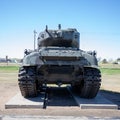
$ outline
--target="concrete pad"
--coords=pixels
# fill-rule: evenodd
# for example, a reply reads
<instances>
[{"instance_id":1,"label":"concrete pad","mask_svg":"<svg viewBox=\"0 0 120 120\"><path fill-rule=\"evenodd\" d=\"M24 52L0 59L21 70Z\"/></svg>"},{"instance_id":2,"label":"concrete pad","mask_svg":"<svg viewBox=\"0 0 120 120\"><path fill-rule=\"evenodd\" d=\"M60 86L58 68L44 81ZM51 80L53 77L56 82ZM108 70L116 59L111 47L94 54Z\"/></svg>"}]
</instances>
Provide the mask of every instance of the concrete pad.
<instances>
[{"instance_id":1,"label":"concrete pad","mask_svg":"<svg viewBox=\"0 0 120 120\"><path fill-rule=\"evenodd\" d=\"M38 97L30 98L25 98L20 94L22 93L19 93L17 94L6 103L5 106L6 109L19 108L43 108L44 94L40 94Z\"/></svg>"},{"instance_id":2,"label":"concrete pad","mask_svg":"<svg viewBox=\"0 0 120 120\"><path fill-rule=\"evenodd\" d=\"M74 93L68 88L69 91L72 95L76 102L77 102L78 106L80 106L81 109L118 109L118 105L115 104L110 101L103 96L99 93L97 95L94 99L88 99L80 98L80 96Z\"/></svg>"},{"instance_id":3,"label":"concrete pad","mask_svg":"<svg viewBox=\"0 0 120 120\"><path fill-rule=\"evenodd\" d=\"M80 98L79 95L76 94L71 91L69 87L68 89L69 91L75 100L78 105L78 107L79 105L81 109L118 109L118 105L115 104L110 101L102 96L99 92L98 95L93 99L88 99ZM30 98L27 99L21 96L21 93L19 93L12 98L5 104L5 108L7 109L18 108L16 109L21 108L43 108L44 94L39 94L39 96L38 97Z\"/></svg>"}]
</instances>

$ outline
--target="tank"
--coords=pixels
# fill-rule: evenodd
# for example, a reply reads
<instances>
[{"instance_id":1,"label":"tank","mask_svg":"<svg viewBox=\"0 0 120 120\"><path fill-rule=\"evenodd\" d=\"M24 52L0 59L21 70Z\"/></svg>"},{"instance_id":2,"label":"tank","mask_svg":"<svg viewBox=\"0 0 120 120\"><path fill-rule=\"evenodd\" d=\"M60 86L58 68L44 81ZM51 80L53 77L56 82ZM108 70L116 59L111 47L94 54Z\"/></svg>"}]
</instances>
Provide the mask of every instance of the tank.
<instances>
[{"instance_id":1,"label":"tank","mask_svg":"<svg viewBox=\"0 0 120 120\"><path fill-rule=\"evenodd\" d=\"M21 92L22 96L27 97L34 97L38 95L38 92L42 91L45 85L51 84L55 84L59 86L63 85L61 84L66 84L71 85L74 90L81 96L79 97L88 98L94 98L97 94L99 90L101 83L101 73L98 67L98 63L96 57L96 52L94 51L86 51L82 50L79 48L80 44L80 34L76 29L72 28L65 29L61 29L61 25L58 25L58 29L53 30L49 29L48 29L47 25L44 31L39 33L37 41L37 49L33 50L25 50L24 54L23 62L19 69L18 80L19 87Z\"/></svg>"}]
</instances>

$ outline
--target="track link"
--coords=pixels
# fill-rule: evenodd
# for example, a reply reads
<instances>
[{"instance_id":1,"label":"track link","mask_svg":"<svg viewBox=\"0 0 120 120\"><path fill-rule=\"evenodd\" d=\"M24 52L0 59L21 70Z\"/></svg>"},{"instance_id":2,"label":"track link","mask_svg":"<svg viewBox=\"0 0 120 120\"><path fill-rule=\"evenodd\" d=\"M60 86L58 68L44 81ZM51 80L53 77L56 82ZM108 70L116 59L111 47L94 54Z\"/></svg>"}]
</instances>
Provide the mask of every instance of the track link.
<instances>
[{"instance_id":1,"label":"track link","mask_svg":"<svg viewBox=\"0 0 120 120\"><path fill-rule=\"evenodd\" d=\"M100 69L92 68L87 68L87 66L84 70L84 80L80 90L80 96L84 98L94 98L97 94L99 90L101 83L100 84L101 80L101 74L99 70Z\"/></svg>"},{"instance_id":2,"label":"track link","mask_svg":"<svg viewBox=\"0 0 120 120\"><path fill-rule=\"evenodd\" d=\"M36 82L35 79L34 69L32 68L28 68L20 67L19 71L18 78L19 83L18 83L22 96L27 97L33 97L37 96Z\"/></svg>"}]
</instances>

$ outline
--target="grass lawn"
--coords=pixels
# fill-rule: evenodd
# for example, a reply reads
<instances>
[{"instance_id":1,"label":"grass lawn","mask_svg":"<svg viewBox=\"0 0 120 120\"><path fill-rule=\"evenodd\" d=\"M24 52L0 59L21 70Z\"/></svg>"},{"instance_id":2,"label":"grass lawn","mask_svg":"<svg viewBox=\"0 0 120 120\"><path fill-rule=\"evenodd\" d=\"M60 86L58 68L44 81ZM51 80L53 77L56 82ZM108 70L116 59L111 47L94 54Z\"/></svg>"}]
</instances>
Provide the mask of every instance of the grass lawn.
<instances>
[{"instance_id":1,"label":"grass lawn","mask_svg":"<svg viewBox=\"0 0 120 120\"><path fill-rule=\"evenodd\" d=\"M0 83L8 84L11 83L17 83L18 77L17 79L18 75L19 65L17 64L13 64L9 63L8 65L5 63L0 63Z\"/></svg>"},{"instance_id":2,"label":"grass lawn","mask_svg":"<svg viewBox=\"0 0 120 120\"><path fill-rule=\"evenodd\" d=\"M100 66L99 64L102 75L120 75L120 65L114 64L100 64Z\"/></svg>"},{"instance_id":3,"label":"grass lawn","mask_svg":"<svg viewBox=\"0 0 120 120\"><path fill-rule=\"evenodd\" d=\"M120 65L114 64L99 64L102 75L102 78L101 89L106 90L118 92L120 92Z\"/></svg>"},{"instance_id":4,"label":"grass lawn","mask_svg":"<svg viewBox=\"0 0 120 120\"><path fill-rule=\"evenodd\" d=\"M18 66L0 66L0 72L17 72L19 68Z\"/></svg>"},{"instance_id":5,"label":"grass lawn","mask_svg":"<svg viewBox=\"0 0 120 120\"><path fill-rule=\"evenodd\" d=\"M118 75L116 74L120 75L120 65L106 64L100 64L99 67L100 65L100 70L103 76L104 75ZM0 72L18 72L19 68L20 65L16 64L9 64L7 65L6 63L2 63L2 65L0 62Z\"/></svg>"},{"instance_id":6,"label":"grass lawn","mask_svg":"<svg viewBox=\"0 0 120 120\"><path fill-rule=\"evenodd\" d=\"M120 74L120 68L100 68L100 70L103 76L104 75L115 75Z\"/></svg>"},{"instance_id":7,"label":"grass lawn","mask_svg":"<svg viewBox=\"0 0 120 120\"><path fill-rule=\"evenodd\" d=\"M115 75L120 74L120 65L115 65L117 64L113 65L115 64L99 64L100 69L102 74L105 75ZM0 63L0 72L18 72L20 64L19 66L19 64L15 64L9 63L8 65L5 63Z\"/></svg>"},{"instance_id":8,"label":"grass lawn","mask_svg":"<svg viewBox=\"0 0 120 120\"><path fill-rule=\"evenodd\" d=\"M19 65L17 64L8 64L8 65L5 63L0 63L0 72L3 72L1 73L6 72L4 73L10 72L8 73L12 72L10 73L17 72L18 72L19 68Z\"/></svg>"}]
</instances>

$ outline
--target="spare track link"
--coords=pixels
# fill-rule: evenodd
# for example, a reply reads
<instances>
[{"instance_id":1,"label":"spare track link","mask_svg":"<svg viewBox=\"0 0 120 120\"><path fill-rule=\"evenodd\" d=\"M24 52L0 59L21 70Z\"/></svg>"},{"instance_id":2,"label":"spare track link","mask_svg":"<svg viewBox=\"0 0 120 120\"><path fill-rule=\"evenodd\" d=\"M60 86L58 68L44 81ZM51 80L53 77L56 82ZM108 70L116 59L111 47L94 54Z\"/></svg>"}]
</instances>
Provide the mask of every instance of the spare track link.
<instances>
[{"instance_id":1,"label":"spare track link","mask_svg":"<svg viewBox=\"0 0 120 120\"><path fill-rule=\"evenodd\" d=\"M84 83L82 89L81 87L81 91L80 96L84 98L94 98L97 94L99 90L101 83L100 84L101 80L101 74L99 70L94 68L85 68L84 73Z\"/></svg>"},{"instance_id":2,"label":"spare track link","mask_svg":"<svg viewBox=\"0 0 120 120\"><path fill-rule=\"evenodd\" d=\"M32 71L28 72L27 71L24 67L20 67L18 76L19 86L22 96L27 97L33 97L37 96L37 93L36 86L34 73Z\"/></svg>"}]
</instances>

